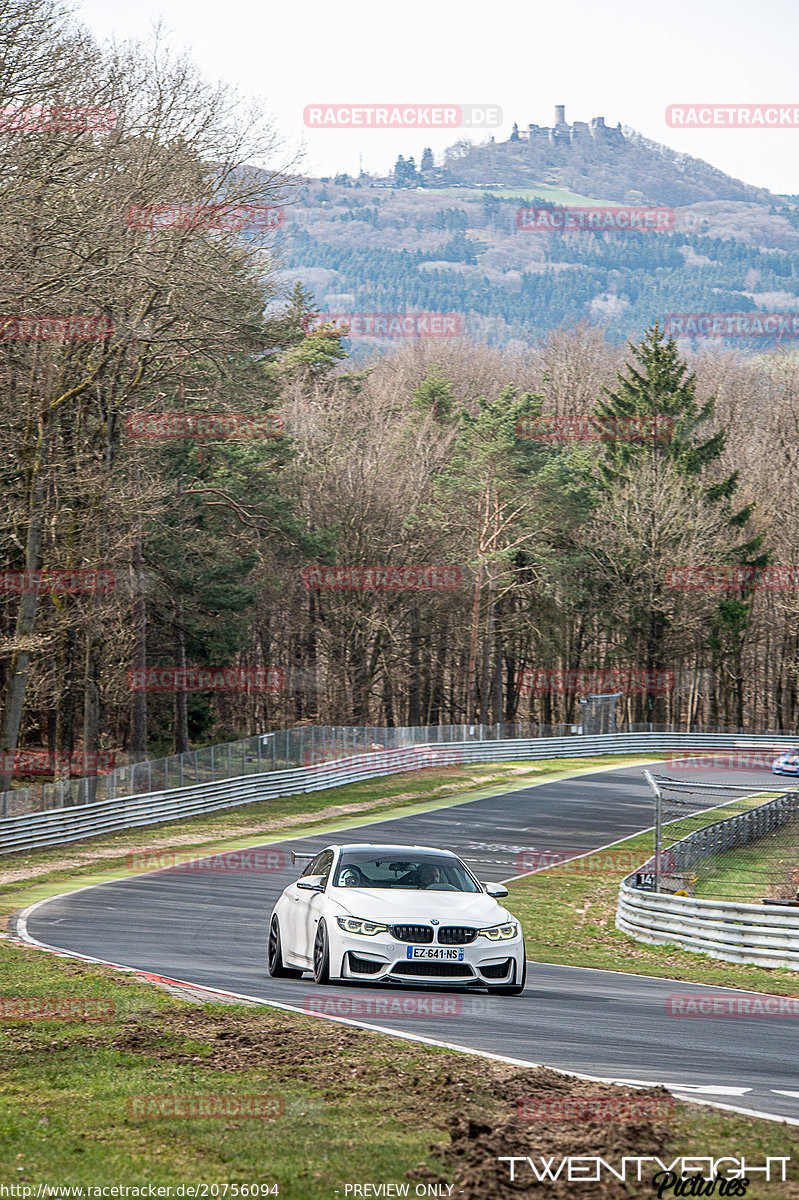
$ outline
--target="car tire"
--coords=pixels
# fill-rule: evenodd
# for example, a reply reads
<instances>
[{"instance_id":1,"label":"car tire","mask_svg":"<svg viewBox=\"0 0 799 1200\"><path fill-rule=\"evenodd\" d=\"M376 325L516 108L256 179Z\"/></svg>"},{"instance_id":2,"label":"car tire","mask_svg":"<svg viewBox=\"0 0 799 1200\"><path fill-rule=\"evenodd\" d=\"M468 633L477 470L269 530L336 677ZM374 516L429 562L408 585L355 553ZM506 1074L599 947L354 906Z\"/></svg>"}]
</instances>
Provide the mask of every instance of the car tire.
<instances>
[{"instance_id":1,"label":"car tire","mask_svg":"<svg viewBox=\"0 0 799 1200\"><path fill-rule=\"evenodd\" d=\"M271 920L268 940L267 963L270 976L277 978L290 978L299 979L303 974L302 970L286 967L283 963L280 931L277 916L273 915Z\"/></svg>"},{"instance_id":2,"label":"car tire","mask_svg":"<svg viewBox=\"0 0 799 1200\"><path fill-rule=\"evenodd\" d=\"M326 927L324 920L320 919L315 937L313 953L313 972L316 983L320 985L326 984L330 981L329 966L329 944Z\"/></svg>"},{"instance_id":3,"label":"car tire","mask_svg":"<svg viewBox=\"0 0 799 1200\"><path fill-rule=\"evenodd\" d=\"M526 979L526 955L523 959L521 974L521 981L515 981L510 985L504 985L492 987L491 991L497 994L506 995L520 995L524 990Z\"/></svg>"}]
</instances>

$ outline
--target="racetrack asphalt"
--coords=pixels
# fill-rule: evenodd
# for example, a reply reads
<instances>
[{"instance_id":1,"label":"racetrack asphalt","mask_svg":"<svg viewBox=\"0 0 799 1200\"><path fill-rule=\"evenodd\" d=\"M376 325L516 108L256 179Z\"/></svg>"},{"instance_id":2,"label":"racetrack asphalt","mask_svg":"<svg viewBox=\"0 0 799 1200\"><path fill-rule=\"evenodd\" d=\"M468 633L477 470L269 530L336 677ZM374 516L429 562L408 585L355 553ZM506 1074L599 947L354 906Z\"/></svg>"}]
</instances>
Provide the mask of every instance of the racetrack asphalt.
<instances>
[{"instance_id":1,"label":"racetrack asphalt","mask_svg":"<svg viewBox=\"0 0 799 1200\"><path fill-rule=\"evenodd\" d=\"M401 1015L381 1013L379 1000L405 994L401 989L346 985L318 988L310 975L300 980L271 980L266 969L267 922L275 899L300 870L288 861L289 848L309 853L331 843L364 842L430 845L455 850L486 880L506 880L528 869L519 855L552 851L569 857L601 847L652 826L652 798L639 766L609 770L537 785L428 812L354 826L346 831L268 844L268 851L284 850L288 864L284 869L215 872L171 868L94 886L38 903L24 917L26 935L44 945L176 979L311 1011L322 999L336 1001L336 1012L358 1023L603 1079L667 1085L675 1094L799 1122L799 1079L795 1048L799 1017L678 1017L667 1015L666 998L675 994L742 996L746 993L664 979L528 962L527 989L519 998L445 991L460 1002L448 1005L449 1015ZM766 770L702 772L703 780L751 785L752 791L785 786Z\"/></svg>"}]
</instances>

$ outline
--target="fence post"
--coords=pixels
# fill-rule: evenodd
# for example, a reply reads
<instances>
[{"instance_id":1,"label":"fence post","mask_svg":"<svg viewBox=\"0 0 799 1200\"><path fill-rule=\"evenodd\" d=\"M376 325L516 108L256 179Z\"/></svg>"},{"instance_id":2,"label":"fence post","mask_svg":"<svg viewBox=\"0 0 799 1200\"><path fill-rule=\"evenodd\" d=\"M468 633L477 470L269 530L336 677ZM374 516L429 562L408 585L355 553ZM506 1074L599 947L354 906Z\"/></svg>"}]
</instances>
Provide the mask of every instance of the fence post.
<instances>
[{"instance_id":1,"label":"fence post","mask_svg":"<svg viewBox=\"0 0 799 1200\"><path fill-rule=\"evenodd\" d=\"M645 769L643 774L654 794L655 800L655 818L654 825L655 843L654 847L655 859L655 885L654 890L657 894L660 890L660 868L662 837L662 797L661 792L650 771Z\"/></svg>"}]
</instances>

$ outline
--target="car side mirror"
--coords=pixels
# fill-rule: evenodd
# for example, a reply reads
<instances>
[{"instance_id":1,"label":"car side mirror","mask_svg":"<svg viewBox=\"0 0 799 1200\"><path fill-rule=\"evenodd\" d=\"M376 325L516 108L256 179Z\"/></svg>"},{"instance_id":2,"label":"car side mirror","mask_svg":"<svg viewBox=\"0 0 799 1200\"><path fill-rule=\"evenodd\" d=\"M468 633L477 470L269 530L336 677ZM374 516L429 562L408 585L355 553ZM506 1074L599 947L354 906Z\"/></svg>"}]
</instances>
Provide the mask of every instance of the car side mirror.
<instances>
[{"instance_id":1,"label":"car side mirror","mask_svg":"<svg viewBox=\"0 0 799 1200\"><path fill-rule=\"evenodd\" d=\"M508 889L501 884L487 882L482 885L487 894L495 898L507 897L509 894Z\"/></svg>"},{"instance_id":2,"label":"car side mirror","mask_svg":"<svg viewBox=\"0 0 799 1200\"><path fill-rule=\"evenodd\" d=\"M299 889L311 891L323 891L325 886L326 880L324 876L320 875L311 875L303 877L298 880L296 885Z\"/></svg>"}]
</instances>

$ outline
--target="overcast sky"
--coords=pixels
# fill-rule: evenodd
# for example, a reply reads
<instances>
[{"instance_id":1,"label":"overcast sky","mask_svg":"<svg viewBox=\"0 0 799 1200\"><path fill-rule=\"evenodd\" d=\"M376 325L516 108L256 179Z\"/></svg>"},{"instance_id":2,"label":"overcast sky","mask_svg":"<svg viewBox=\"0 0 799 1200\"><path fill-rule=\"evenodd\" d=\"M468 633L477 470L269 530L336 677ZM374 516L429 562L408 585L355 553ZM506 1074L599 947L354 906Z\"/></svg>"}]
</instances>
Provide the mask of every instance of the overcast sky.
<instances>
[{"instance_id":1,"label":"overcast sky","mask_svg":"<svg viewBox=\"0 0 799 1200\"><path fill-rule=\"evenodd\" d=\"M554 104L565 104L567 121L603 116L608 124L628 124L650 138L703 159L746 182L784 193L799 193L799 128L678 130L665 124L666 106L681 103L799 105L795 48L799 42L799 4L792 0L675 0L620 4L589 0L479 2L472 0L386 0L382 3L345 0L301 0L286 4L250 0L144 0L117 10L105 0L83 0L76 12L98 36L145 38L160 17L175 48L188 48L205 74L263 99L289 152L304 148L303 172L314 175L390 170L399 153L420 157L423 146L432 145L437 162L460 133L451 131L308 129L302 115L308 104L490 104L502 108L503 123L492 131L499 141L507 139L513 122L551 124Z\"/></svg>"}]
</instances>

